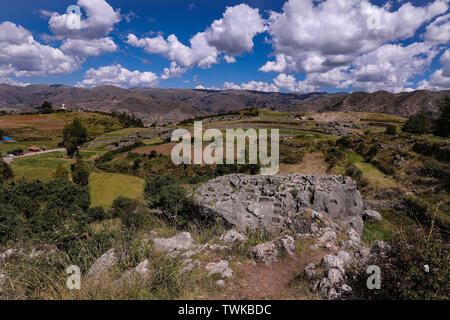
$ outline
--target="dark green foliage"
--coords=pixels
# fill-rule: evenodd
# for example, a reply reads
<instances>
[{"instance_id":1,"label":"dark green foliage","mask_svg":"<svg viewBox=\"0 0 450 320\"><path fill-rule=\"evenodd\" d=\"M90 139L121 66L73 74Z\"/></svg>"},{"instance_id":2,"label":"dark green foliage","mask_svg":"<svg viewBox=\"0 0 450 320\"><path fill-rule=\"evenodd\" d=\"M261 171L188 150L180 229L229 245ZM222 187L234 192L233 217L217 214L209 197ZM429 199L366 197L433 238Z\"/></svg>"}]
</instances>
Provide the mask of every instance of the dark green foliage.
<instances>
[{"instance_id":1,"label":"dark green foliage","mask_svg":"<svg viewBox=\"0 0 450 320\"><path fill-rule=\"evenodd\" d=\"M87 186L89 182L89 174L90 176L89 168L86 162L84 161L80 158L78 158L76 162L77 163L75 163L71 165L72 177L73 182L81 186Z\"/></svg>"},{"instance_id":2,"label":"dark green foliage","mask_svg":"<svg viewBox=\"0 0 450 320\"><path fill-rule=\"evenodd\" d=\"M334 166L341 160L345 159L345 152L340 149L341 148L336 147L332 147L327 149L325 155L326 155L326 159L325 160L328 164L330 168Z\"/></svg>"},{"instance_id":3,"label":"dark green foliage","mask_svg":"<svg viewBox=\"0 0 450 320\"><path fill-rule=\"evenodd\" d=\"M59 163L55 172L53 175L53 178L60 178L69 179L69 173L65 167L60 163Z\"/></svg>"},{"instance_id":4,"label":"dark green foliage","mask_svg":"<svg viewBox=\"0 0 450 320\"><path fill-rule=\"evenodd\" d=\"M435 134L442 137L449 137L450 135L450 97L446 96L440 104L440 111L441 113L435 123Z\"/></svg>"},{"instance_id":5,"label":"dark green foliage","mask_svg":"<svg viewBox=\"0 0 450 320\"><path fill-rule=\"evenodd\" d=\"M219 176L226 175L238 172L238 165L236 164L227 165L225 164L220 164L216 166L216 175Z\"/></svg>"},{"instance_id":6,"label":"dark green foliage","mask_svg":"<svg viewBox=\"0 0 450 320\"><path fill-rule=\"evenodd\" d=\"M92 207L94 208L89 208L88 213L88 215L90 219L90 221L102 221L108 218L108 217L105 211L102 207Z\"/></svg>"},{"instance_id":7,"label":"dark green foliage","mask_svg":"<svg viewBox=\"0 0 450 320\"><path fill-rule=\"evenodd\" d=\"M176 220L177 216L181 211L186 201L186 192L183 187L180 186L173 177L169 175L157 176L147 180L144 192L148 203L151 208L157 208L161 210L164 216L171 220Z\"/></svg>"},{"instance_id":8,"label":"dark green foliage","mask_svg":"<svg viewBox=\"0 0 450 320\"><path fill-rule=\"evenodd\" d=\"M143 227L149 219L149 212L143 206L143 205L136 200L123 197L118 197L114 202L111 208L114 217L119 217L122 221L125 226L129 228L138 229Z\"/></svg>"},{"instance_id":9,"label":"dark green foliage","mask_svg":"<svg viewBox=\"0 0 450 320\"><path fill-rule=\"evenodd\" d=\"M379 143L376 143L372 145L368 151L364 156L365 159L370 162L378 153L380 151L381 147Z\"/></svg>"},{"instance_id":10,"label":"dark green foliage","mask_svg":"<svg viewBox=\"0 0 450 320\"><path fill-rule=\"evenodd\" d=\"M419 111L414 115L410 116L403 126L402 131L410 133L419 134L424 134L431 133L433 129L433 119L424 111Z\"/></svg>"},{"instance_id":11,"label":"dark green foliage","mask_svg":"<svg viewBox=\"0 0 450 320\"><path fill-rule=\"evenodd\" d=\"M343 136L336 141L336 145L347 149L351 149L353 144L352 140L347 136Z\"/></svg>"},{"instance_id":12,"label":"dark green foliage","mask_svg":"<svg viewBox=\"0 0 450 320\"><path fill-rule=\"evenodd\" d=\"M418 142L416 143L415 143L413 147L413 151L420 154L428 156L432 156L437 159L443 161L450 162L450 149L449 145L437 143Z\"/></svg>"},{"instance_id":13,"label":"dark green foliage","mask_svg":"<svg viewBox=\"0 0 450 320\"><path fill-rule=\"evenodd\" d=\"M431 214L429 205L418 199L412 196L407 196L404 200L405 213L420 223L422 223L426 225L430 225L431 223L432 216Z\"/></svg>"},{"instance_id":14,"label":"dark green foliage","mask_svg":"<svg viewBox=\"0 0 450 320\"><path fill-rule=\"evenodd\" d=\"M125 112L121 113L119 113L115 111L114 110L111 114L111 115L119 120L122 125L126 128L135 127L143 128L144 126L143 121L135 116L136 115L131 115Z\"/></svg>"},{"instance_id":15,"label":"dark green foliage","mask_svg":"<svg viewBox=\"0 0 450 320\"><path fill-rule=\"evenodd\" d=\"M358 187L364 187L368 185L368 181L364 178L363 177L363 172L353 164L349 163L348 163L346 167L346 175L351 177L352 178L358 183Z\"/></svg>"},{"instance_id":16,"label":"dark green foliage","mask_svg":"<svg viewBox=\"0 0 450 320\"><path fill-rule=\"evenodd\" d=\"M448 165L445 165L433 159L424 162L424 166L422 170L422 172L424 175L444 180L447 180L450 176L450 169Z\"/></svg>"},{"instance_id":17,"label":"dark green foliage","mask_svg":"<svg viewBox=\"0 0 450 320\"><path fill-rule=\"evenodd\" d=\"M80 187L65 179L55 179L45 183L36 180L31 182L19 181L14 184L0 186L0 243L4 243L9 240L24 240L36 237L42 240L46 239L56 241L60 240L67 228L85 228L88 219L85 213L88 209L90 205L90 198L88 190Z\"/></svg>"},{"instance_id":18,"label":"dark green foliage","mask_svg":"<svg viewBox=\"0 0 450 320\"><path fill-rule=\"evenodd\" d=\"M428 234L418 234L409 240L404 233L397 233L394 240L389 243L392 249L384 256L380 255L371 258L366 265L375 265L380 267L381 271L381 288L378 290L368 290L366 283L368 276L366 272L366 266L355 266L348 271L349 284L353 289L358 298L373 300L450 300L450 254L448 246L438 237L428 237ZM425 265L429 265L429 272L425 272Z\"/></svg>"},{"instance_id":19,"label":"dark green foliage","mask_svg":"<svg viewBox=\"0 0 450 320\"><path fill-rule=\"evenodd\" d=\"M82 125L81 121L77 118L75 118L72 123L65 126L63 130L63 146L67 149L67 153L71 158L75 155L79 158L79 147L88 141L88 133L86 128Z\"/></svg>"},{"instance_id":20,"label":"dark green foliage","mask_svg":"<svg viewBox=\"0 0 450 320\"><path fill-rule=\"evenodd\" d=\"M257 109L252 109L254 110L249 110L243 111L242 115L244 116L257 117L259 114L259 110Z\"/></svg>"},{"instance_id":21,"label":"dark green foliage","mask_svg":"<svg viewBox=\"0 0 450 320\"><path fill-rule=\"evenodd\" d=\"M100 157L95 160L95 164L97 165L105 163L113 160L115 155L126 152L128 152L144 145L143 142L139 141L131 145L122 147L114 150L109 151L104 154Z\"/></svg>"},{"instance_id":22,"label":"dark green foliage","mask_svg":"<svg viewBox=\"0 0 450 320\"><path fill-rule=\"evenodd\" d=\"M133 164L131 168L134 171L138 170L140 167L140 165L142 161L142 159L138 158L136 159L134 159Z\"/></svg>"},{"instance_id":23,"label":"dark green foliage","mask_svg":"<svg viewBox=\"0 0 450 320\"><path fill-rule=\"evenodd\" d=\"M52 113L53 109L52 104L50 102L46 101L44 101L41 106L41 111L43 114L47 114Z\"/></svg>"},{"instance_id":24,"label":"dark green foliage","mask_svg":"<svg viewBox=\"0 0 450 320\"><path fill-rule=\"evenodd\" d=\"M388 125L386 128L385 133L388 135L396 135L398 134L398 130L397 126L393 125Z\"/></svg>"},{"instance_id":25,"label":"dark green foliage","mask_svg":"<svg viewBox=\"0 0 450 320\"><path fill-rule=\"evenodd\" d=\"M6 135L5 130L4 132L1 128L0 131L0 141L2 137Z\"/></svg>"},{"instance_id":26,"label":"dark green foliage","mask_svg":"<svg viewBox=\"0 0 450 320\"><path fill-rule=\"evenodd\" d=\"M0 184L11 180L14 178L14 174L11 168L3 159L1 155L0 156Z\"/></svg>"}]
</instances>

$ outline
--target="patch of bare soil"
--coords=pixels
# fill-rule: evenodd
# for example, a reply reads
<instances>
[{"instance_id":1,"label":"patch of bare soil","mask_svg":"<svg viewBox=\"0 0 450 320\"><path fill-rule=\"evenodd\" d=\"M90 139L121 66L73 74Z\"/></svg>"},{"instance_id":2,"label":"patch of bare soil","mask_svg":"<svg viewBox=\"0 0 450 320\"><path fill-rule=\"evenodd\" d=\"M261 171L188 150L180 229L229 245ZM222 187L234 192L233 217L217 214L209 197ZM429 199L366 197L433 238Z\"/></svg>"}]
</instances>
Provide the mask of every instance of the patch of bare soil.
<instances>
[{"instance_id":1,"label":"patch of bare soil","mask_svg":"<svg viewBox=\"0 0 450 320\"><path fill-rule=\"evenodd\" d=\"M65 124L63 121L57 120L52 119L45 115L23 115L17 116L4 116L0 118L0 128L8 129L11 128L24 128L28 127L40 130L62 130Z\"/></svg>"},{"instance_id":2,"label":"patch of bare soil","mask_svg":"<svg viewBox=\"0 0 450 320\"><path fill-rule=\"evenodd\" d=\"M310 263L317 263L323 258L324 252L316 252L311 255L300 255L294 258L287 258L279 262L270 265L246 263L241 265L236 277L227 284L222 293L213 299L238 300L258 300L273 299L277 300L304 299L317 299L316 295L307 290L300 290L297 286L293 285L295 277L300 272Z\"/></svg>"},{"instance_id":3,"label":"patch of bare soil","mask_svg":"<svg viewBox=\"0 0 450 320\"><path fill-rule=\"evenodd\" d=\"M170 156L172 152L172 149L178 144L174 142L165 144L160 145L152 146L141 147L134 150L133 151L133 152L141 154L150 154L151 151L156 151L158 154L163 153L161 154Z\"/></svg>"}]
</instances>

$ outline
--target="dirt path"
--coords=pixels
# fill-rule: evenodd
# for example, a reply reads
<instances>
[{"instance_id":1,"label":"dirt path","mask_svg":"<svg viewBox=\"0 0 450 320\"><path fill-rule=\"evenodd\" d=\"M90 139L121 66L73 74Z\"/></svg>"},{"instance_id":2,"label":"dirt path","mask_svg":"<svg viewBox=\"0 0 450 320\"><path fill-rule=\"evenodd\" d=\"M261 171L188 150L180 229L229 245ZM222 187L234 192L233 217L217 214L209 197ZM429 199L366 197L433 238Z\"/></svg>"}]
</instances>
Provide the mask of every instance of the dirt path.
<instances>
[{"instance_id":1,"label":"dirt path","mask_svg":"<svg viewBox=\"0 0 450 320\"><path fill-rule=\"evenodd\" d=\"M239 270L237 270L238 275L225 289L222 294L213 298L231 300L253 300L276 299L315 299L315 295L309 292L307 288L302 291L297 287L293 285L294 280L296 275L300 272L310 263L319 263L325 253L316 252L311 255L300 255L294 258L287 258L282 261L271 265L246 263L241 265Z\"/></svg>"},{"instance_id":2,"label":"dirt path","mask_svg":"<svg viewBox=\"0 0 450 320\"><path fill-rule=\"evenodd\" d=\"M18 158L19 159L26 157L28 157L40 155L49 153L60 152L66 152L66 150L65 148L62 148L58 149L54 149L38 152L33 152L27 153L22 156L18 157L11 157L3 158L3 159L6 163L10 163L14 161L14 159Z\"/></svg>"}]
</instances>

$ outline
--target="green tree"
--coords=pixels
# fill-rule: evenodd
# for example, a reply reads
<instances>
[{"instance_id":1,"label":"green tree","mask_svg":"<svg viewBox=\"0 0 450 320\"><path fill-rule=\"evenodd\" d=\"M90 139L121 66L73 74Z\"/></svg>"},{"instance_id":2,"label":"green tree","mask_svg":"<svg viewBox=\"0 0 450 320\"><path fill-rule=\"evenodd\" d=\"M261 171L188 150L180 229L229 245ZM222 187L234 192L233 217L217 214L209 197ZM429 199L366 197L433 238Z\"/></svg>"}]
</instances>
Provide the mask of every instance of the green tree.
<instances>
[{"instance_id":1,"label":"green tree","mask_svg":"<svg viewBox=\"0 0 450 320\"><path fill-rule=\"evenodd\" d=\"M79 147L88 141L88 133L86 128L82 125L81 121L76 117L71 124L66 125L63 131L63 145L67 150L67 154L72 158L76 153L77 159L79 156Z\"/></svg>"},{"instance_id":2,"label":"green tree","mask_svg":"<svg viewBox=\"0 0 450 320\"><path fill-rule=\"evenodd\" d=\"M0 153L0 184L4 182L7 182L13 179L14 177L14 175L12 170L10 166L4 161Z\"/></svg>"},{"instance_id":3,"label":"green tree","mask_svg":"<svg viewBox=\"0 0 450 320\"><path fill-rule=\"evenodd\" d=\"M44 101L41 106L41 112L45 114L51 113L53 109L53 108L51 103L47 101Z\"/></svg>"},{"instance_id":4,"label":"green tree","mask_svg":"<svg viewBox=\"0 0 450 320\"><path fill-rule=\"evenodd\" d=\"M398 131L397 127L394 125L388 125L386 128L385 133L388 135L397 135Z\"/></svg>"},{"instance_id":5,"label":"green tree","mask_svg":"<svg viewBox=\"0 0 450 320\"><path fill-rule=\"evenodd\" d=\"M2 137L5 136L5 132L1 129L0 130L0 141Z\"/></svg>"},{"instance_id":6,"label":"green tree","mask_svg":"<svg viewBox=\"0 0 450 320\"><path fill-rule=\"evenodd\" d=\"M78 158L76 163L75 163L71 165L72 177L73 182L78 185L83 186L87 186L89 182L89 174L90 176L89 168L86 162L84 161L80 158Z\"/></svg>"},{"instance_id":7,"label":"green tree","mask_svg":"<svg viewBox=\"0 0 450 320\"><path fill-rule=\"evenodd\" d=\"M435 134L442 137L449 137L450 135L450 97L446 96L440 104L440 109L441 113L435 123Z\"/></svg>"},{"instance_id":8,"label":"green tree","mask_svg":"<svg viewBox=\"0 0 450 320\"><path fill-rule=\"evenodd\" d=\"M166 216L170 220L174 220L177 218L177 214L182 210L186 200L186 192L183 187L178 184L172 176L168 175L156 176L146 181L145 191L145 196L150 207L162 210L164 216Z\"/></svg>"},{"instance_id":9,"label":"green tree","mask_svg":"<svg viewBox=\"0 0 450 320\"><path fill-rule=\"evenodd\" d=\"M430 133L432 132L433 124L433 119L424 111L419 111L414 115L410 116L408 120L405 123L402 128L402 131L410 133L421 134L425 134Z\"/></svg>"},{"instance_id":10,"label":"green tree","mask_svg":"<svg viewBox=\"0 0 450 320\"><path fill-rule=\"evenodd\" d=\"M60 178L69 179L69 173L67 169L61 164L63 163L59 163L54 174L53 173L53 178Z\"/></svg>"}]
</instances>

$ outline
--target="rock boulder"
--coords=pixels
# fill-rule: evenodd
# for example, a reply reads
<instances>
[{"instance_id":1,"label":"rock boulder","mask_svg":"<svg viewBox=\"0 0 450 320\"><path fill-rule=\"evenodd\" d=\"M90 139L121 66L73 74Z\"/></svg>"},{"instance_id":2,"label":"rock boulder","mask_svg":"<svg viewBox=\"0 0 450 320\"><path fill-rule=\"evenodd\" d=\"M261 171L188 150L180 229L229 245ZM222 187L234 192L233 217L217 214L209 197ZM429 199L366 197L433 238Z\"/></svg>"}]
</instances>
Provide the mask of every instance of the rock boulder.
<instances>
[{"instance_id":1,"label":"rock boulder","mask_svg":"<svg viewBox=\"0 0 450 320\"><path fill-rule=\"evenodd\" d=\"M266 176L258 175L252 176L240 174L234 174L213 179L194 192L196 201L207 216L216 217L221 217L232 225L242 230L253 229L261 227L271 232L278 232L289 229L295 232L306 233L309 226L304 223L304 213L314 210L346 226L350 226L361 234L363 227L362 213L363 209L363 201L356 184L351 178L335 175L307 175L295 174Z\"/></svg>"}]
</instances>

